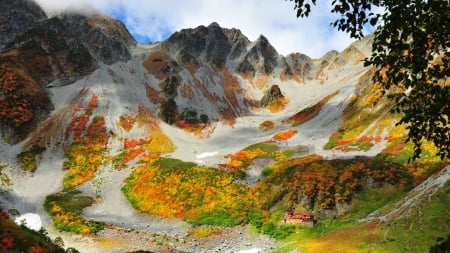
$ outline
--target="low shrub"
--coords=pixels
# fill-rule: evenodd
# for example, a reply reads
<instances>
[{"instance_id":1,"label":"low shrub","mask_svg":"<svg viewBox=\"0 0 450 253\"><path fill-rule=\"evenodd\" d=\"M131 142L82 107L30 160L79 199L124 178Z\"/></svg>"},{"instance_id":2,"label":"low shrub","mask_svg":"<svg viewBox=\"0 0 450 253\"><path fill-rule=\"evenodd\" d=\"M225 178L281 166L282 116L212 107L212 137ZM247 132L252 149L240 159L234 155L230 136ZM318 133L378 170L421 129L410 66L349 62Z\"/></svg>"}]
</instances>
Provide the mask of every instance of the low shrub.
<instances>
[{"instance_id":1,"label":"low shrub","mask_svg":"<svg viewBox=\"0 0 450 253\"><path fill-rule=\"evenodd\" d=\"M52 218L55 227L62 231L72 232L82 234L90 234L98 232L104 228L104 223L89 221L83 218L82 213L83 209L93 204L93 198L86 196L77 196L82 192L75 190L71 190L53 194L46 197L44 205L45 208Z\"/></svg>"}]
</instances>

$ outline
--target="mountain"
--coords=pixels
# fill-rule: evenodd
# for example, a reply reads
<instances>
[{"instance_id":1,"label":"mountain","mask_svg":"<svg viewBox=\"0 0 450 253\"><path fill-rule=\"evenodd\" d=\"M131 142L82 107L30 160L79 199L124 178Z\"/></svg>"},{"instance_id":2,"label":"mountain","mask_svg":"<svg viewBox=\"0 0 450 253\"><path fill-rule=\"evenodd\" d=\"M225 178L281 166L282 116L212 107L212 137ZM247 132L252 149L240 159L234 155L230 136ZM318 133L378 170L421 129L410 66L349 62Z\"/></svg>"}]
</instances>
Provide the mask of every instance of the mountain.
<instances>
[{"instance_id":1,"label":"mountain","mask_svg":"<svg viewBox=\"0 0 450 253\"><path fill-rule=\"evenodd\" d=\"M414 205L404 205L413 215L389 216L388 222L400 224L395 231L416 236L424 229L428 232L417 246L420 252L433 246L439 237L446 238L449 227L448 211L438 203L445 203L448 175L448 161L440 161L434 154L435 148L429 144L424 145L424 156L418 161L407 163L412 153L411 144L405 144L405 128L395 124L400 116L388 112L394 103L383 95L378 84L371 82L373 69L363 66L362 60L371 53L371 37L355 42L342 52L330 51L317 60L300 53L280 55L263 34L252 42L238 29L223 28L217 23L176 32L166 40L148 45L137 44L121 22L96 12L85 14L65 12L49 18L33 1L17 0L12 4L4 3L0 23L0 120L1 130L0 153L0 206L13 216L18 213L38 213L51 236L63 238L66 245L88 252L116 252L146 250L159 252L238 251L255 247L265 252L276 249L314 251L314 245L326 248L334 244L333 235L360 229L372 237L358 237L354 251L370 247L382 251L411 251L410 240L392 235L387 239L380 231L390 228L382 213L395 213L389 206L405 197L417 200ZM315 215L317 223L311 229L282 223L283 217L287 210ZM423 220L444 225L431 231ZM425 196L419 189L438 189ZM288 246L275 239L292 238ZM420 231L409 217L420 220ZM259 234L249 234L247 223ZM435 175L439 180L426 184ZM295 237L299 232L305 240Z\"/></svg>"},{"instance_id":2,"label":"mountain","mask_svg":"<svg viewBox=\"0 0 450 253\"><path fill-rule=\"evenodd\" d=\"M45 88L50 85L57 86L70 84L94 71L100 63L109 65L119 61L125 61L131 59L130 49L136 44L122 23L100 15L85 17L78 14L63 14L48 19L42 10L31 1L16 1L11 5L5 3L2 17L10 17L1 23L2 38L6 40L2 42L1 67L3 90L2 94L5 98L1 107L2 115L0 119L3 134L14 143L21 140L34 129L43 118L47 117L53 106Z\"/></svg>"}]
</instances>

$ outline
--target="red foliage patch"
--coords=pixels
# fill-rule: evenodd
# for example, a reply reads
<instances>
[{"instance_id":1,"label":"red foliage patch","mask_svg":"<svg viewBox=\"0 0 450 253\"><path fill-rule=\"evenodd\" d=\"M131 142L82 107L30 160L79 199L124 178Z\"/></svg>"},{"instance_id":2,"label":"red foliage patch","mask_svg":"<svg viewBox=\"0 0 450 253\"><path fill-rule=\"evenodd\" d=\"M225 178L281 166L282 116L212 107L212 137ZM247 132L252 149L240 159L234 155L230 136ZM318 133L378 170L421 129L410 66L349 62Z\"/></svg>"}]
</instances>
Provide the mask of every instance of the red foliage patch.
<instances>
[{"instance_id":1,"label":"red foliage patch","mask_svg":"<svg viewBox=\"0 0 450 253\"><path fill-rule=\"evenodd\" d=\"M32 246L28 251L28 253L45 253L46 251L45 249L37 245L36 246Z\"/></svg>"},{"instance_id":2,"label":"red foliage patch","mask_svg":"<svg viewBox=\"0 0 450 253\"><path fill-rule=\"evenodd\" d=\"M136 120L133 116L129 115L127 116L121 116L119 120L119 123L122 128L126 131L130 131L134 124Z\"/></svg>"},{"instance_id":3,"label":"red foliage patch","mask_svg":"<svg viewBox=\"0 0 450 253\"><path fill-rule=\"evenodd\" d=\"M6 247L8 249L13 248L14 246L14 238L6 236L7 237L3 237L0 241L0 243Z\"/></svg>"},{"instance_id":4,"label":"red foliage patch","mask_svg":"<svg viewBox=\"0 0 450 253\"><path fill-rule=\"evenodd\" d=\"M98 105L98 99L97 95L93 94L91 97L91 98L86 110L86 114L91 115L93 111Z\"/></svg>"}]
</instances>

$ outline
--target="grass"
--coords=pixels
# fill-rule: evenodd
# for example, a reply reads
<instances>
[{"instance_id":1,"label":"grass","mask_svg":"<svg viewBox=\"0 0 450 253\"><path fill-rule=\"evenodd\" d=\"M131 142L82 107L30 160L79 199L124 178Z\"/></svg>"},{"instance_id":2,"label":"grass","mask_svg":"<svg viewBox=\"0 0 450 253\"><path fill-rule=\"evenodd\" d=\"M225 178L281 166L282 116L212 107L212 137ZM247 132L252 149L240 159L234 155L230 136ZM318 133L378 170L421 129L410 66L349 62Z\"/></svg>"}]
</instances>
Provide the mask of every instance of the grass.
<instances>
[{"instance_id":1,"label":"grass","mask_svg":"<svg viewBox=\"0 0 450 253\"><path fill-rule=\"evenodd\" d=\"M387 251L394 252L412 252L410 253L428 252L433 245L435 245L439 238L446 238L450 233L450 208L450 183L448 180L443 188L439 189L433 197L419 200L411 206L409 214L398 218L388 223L383 223L379 231L377 244L374 247L375 252L383 252Z\"/></svg>"},{"instance_id":2,"label":"grass","mask_svg":"<svg viewBox=\"0 0 450 253\"><path fill-rule=\"evenodd\" d=\"M365 187L362 191L357 194L352 202L351 208L344 212L340 217L341 220L354 220L359 219L365 217L372 212L397 199L404 195L405 191L402 191L395 187L389 185L382 188L371 188Z\"/></svg>"},{"instance_id":3,"label":"grass","mask_svg":"<svg viewBox=\"0 0 450 253\"><path fill-rule=\"evenodd\" d=\"M19 161L21 169L27 171L33 172L37 169L38 165L37 159L38 160L37 156L41 155L46 149L47 148L37 145L33 145L27 150L22 152L17 155L17 160Z\"/></svg>"},{"instance_id":4,"label":"grass","mask_svg":"<svg viewBox=\"0 0 450 253\"><path fill-rule=\"evenodd\" d=\"M377 227L373 222L365 224L353 226L349 226L343 229L335 229L331 232L318 235L321 232L319 227L315 228L303 228L297 231L295 237L302 238L298 241L290 244L273 252L287 252L294 249L298 250L299 248L302 252L309 253L311 252L316 253L327 252L350 253L370 252L370 247L368 246L373 239L373 235L376 231ZM328 227L335 228L332 223Z\"/></svg>"}]
</instances>

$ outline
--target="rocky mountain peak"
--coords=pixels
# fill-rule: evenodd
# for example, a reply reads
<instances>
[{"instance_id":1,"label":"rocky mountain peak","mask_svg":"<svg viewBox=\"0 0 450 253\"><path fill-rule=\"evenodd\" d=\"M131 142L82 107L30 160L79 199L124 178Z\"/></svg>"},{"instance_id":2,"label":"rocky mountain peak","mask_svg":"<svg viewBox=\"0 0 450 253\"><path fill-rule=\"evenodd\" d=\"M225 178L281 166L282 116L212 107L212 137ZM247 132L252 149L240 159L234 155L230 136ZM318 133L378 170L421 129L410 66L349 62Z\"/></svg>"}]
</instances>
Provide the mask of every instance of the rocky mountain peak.
<instances>
[{"instance_id":1,"label":"rocky mountain peak","mask_svg":"<svg viewBox=\"0 0 450 253\"><path fill-rule=\"evenodd\" d=\"M277 64L278 59L280 56L275 49L269 42L267 38L262 35L260 35L251 48L244 56L244 60L240 63L238 67L238 71L244 73L249 72L253 73L258 72L267 74L272 72L275 68Z\"/></svg>"},{"instance_id":2,"label":"rocky mountain peak","mask_svg":"<svg viewBox=\"0 0 450 253\"><path fill-rule=\"evenodd\" d=\"M31 27L36 23L47 18L45 13L34 1L28 0L16 0L12 1L8 0L0 0L0 6L3 6L0 10L0 49L2 49L9 43L14 40L15 37L24 33Z\"/></svg>"},{"instance_id":3,"label":"rocky mountain peak","mask_svg":"<svg viewBox=\"0 0 450 253\"><path fill-rule=\"evenodd\" d=\"M192 29L184 29L175 33L165 42L172 51L182 51L196 57L203 57L208 62L210 62L219 67L225 64L227 57L230 53L234 45L240 41L244 41L248 42L248 40L238 29L223 29L218 23L214 22L207 27L202 26Z\"/></svg>"},{"instance_id":4,"label":"rocky mountain peak","mask_svg":"<svg viewBox=\"0 0 450 253\"><path fill-rule=\"evenodd\" d=\"M164 42L173 53L182 52L196 58L200 58L219 67L231 62L236 70L243 73L253 72L269 73L273 71L277 63L279 55L273 46L269 42L267 38L262 35L253 43L238 29L232 29L222 28L218 23L214 22L207 26L202 26L192 29L184 29L173 34L168 40Z\"/></svg>"},{"instance_id":5,"label":"rocky mountain peak","mask_svg":"<svg viewBox=\"0 0 450 253\"><path fill-rule=\"evenodd\" d=\"M261 35L263 34L259 35L256 41L257 43L266 45L270 43L269 42L267 38L263 35Z\"/></svg>"},{"instance_id":6,"label":"rocky mountain peak","mask_svg":"<svg viewBox=\"0 0 450 253\"><path fill-rule=\"evenodd\" d=\"M214 28L218 29L222 29L220 25L216 22L212 22L208 27L208 29L214 29Z\"/></svg>"},{"instance_id":7,"label":"rocky mountain peak","mask_svg":"<svg viewBox=\"0 0 450 253\"><path fill-rule=\"evenodd\" d=\"M109 17L97 14L85 16L85 15L64 13L59 16L64 26L70 35L81 40L81 41L89 50L92 55L97 59L107 64L111 64L120 61L125 61L130 59L131 55L129 51L131 47L135 46L136 42L126 28L122 23Z\"/></svg>"}]
</instances>

